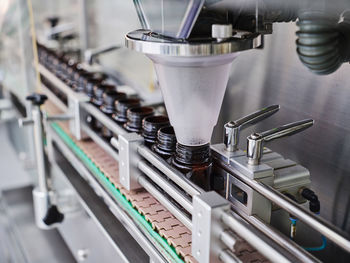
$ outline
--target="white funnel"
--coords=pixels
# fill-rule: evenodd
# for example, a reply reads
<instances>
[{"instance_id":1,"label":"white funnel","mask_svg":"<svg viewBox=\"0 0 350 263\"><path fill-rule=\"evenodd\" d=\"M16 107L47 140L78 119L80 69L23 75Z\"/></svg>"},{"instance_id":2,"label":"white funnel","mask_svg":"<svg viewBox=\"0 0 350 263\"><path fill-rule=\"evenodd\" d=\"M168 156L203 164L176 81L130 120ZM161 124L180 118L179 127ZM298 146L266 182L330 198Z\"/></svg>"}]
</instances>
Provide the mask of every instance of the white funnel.
<instances>
[{"instance_id":1,"label":"white funnel","mask_svg":"<svg viewBox=\"0 0 350 263\"><path fill-rule=\"evenodd\" d=\"M232 61L233 61L239 53L232 53L230 54L213 56L197 57L166 56L162 55L148 55L154 63L156 71L171 124L174 128L178 142L184 145L201 145L209 143L210 141L214 126L216 125L228 80Z\"/></svg>"}]
</instances>

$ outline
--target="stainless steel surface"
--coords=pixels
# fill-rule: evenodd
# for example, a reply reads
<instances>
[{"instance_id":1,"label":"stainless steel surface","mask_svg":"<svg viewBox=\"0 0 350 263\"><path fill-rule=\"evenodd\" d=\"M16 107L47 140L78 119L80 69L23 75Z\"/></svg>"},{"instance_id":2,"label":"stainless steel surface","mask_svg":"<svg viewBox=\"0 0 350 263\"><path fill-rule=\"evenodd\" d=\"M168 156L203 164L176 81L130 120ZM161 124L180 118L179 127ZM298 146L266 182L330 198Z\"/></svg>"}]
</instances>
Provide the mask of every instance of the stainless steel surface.
<instances>
[{"instance_id":1,"label":"stainless steel surface","mask_svg":"<svg viewBox=\"0 0 350 263\"><path fill-rule=\"evenodd\" d=\"M225 225L227 225L231 230L235 232L239 235L241 236L254 247L263 255L272 262L280 262L278 263L287 262L291 262L291 261L268 244L263 240L262 240L255 234L246 227L243 224L243 223L238 220L232 215L228 213L223 213L221 217L221 218Z\"/></svg>"},{"instance_id":2,"label":"stainless steel surface","mask_svg":"<svg viewBox=\"0 0 350 263\"><path fill-rule=\"evenodd\" d=\"M225 263L240 263L243 261L241 261L236 257L234 257L234 255L230 253L226 250L222 251L219 255L220 262L221 261Z\"/></svg>"},{"instance_id":3,"label":"stainless steel surface","mask_svg":"<svg viewBox=\"0 0 350 263\"><path fill-rule=\"evenodd\" d=\"M229 230L224 230L220 235L220 239L230 250L234 252L235 251L235 247L237 243L237 241L236 237L234 237L232 233L229 232Z\"/></svg>"},{"instance_id":4,"label":"stainless steel surface","mask_svg":"<svg viewBox=\"0 0 350 263\"><path fill-rule=\"evenodd\" d=\"M278 111L280 107L279 105L271 105L273 106L266 107L248 115L239 119L235 121L230 121L224 125L224 143L226 147L226 150L230 152L238 150L240 131L265 119L272 115Z\"/></svg>"},{"instance_id":5,"label":"stainless steel surface","mask_svg":"<svg viewBox=\"0 0 350 263\"><path fill-rule=\"evenodd\" d=\"M168 180L164 179L161 174L160 174L154 169L144 161L139 161L138 166L138 168L154 182L159 186L177 202L187 211L188 211L191 215L193 211L193 207L191 201L187 198L180 191L170 184Z\"/></svg>"},{"instance_id":6,"label":"stainless steel surface","mask_svg":"<svg viewBox=\"0 0 350 263\"><path fill-rule=\"evenodd\" d=\"M118 150L119 148L119 144L118 140L114 137L112 137L110 141L110 143L114 148Z\"/></svg>"},{"instance_id":7,"label":"stainless steel surface","mask_svg":"<svg viewBox=\"0 0 350 263\"><path fill-rule=\"evenodd\" d=\"M192 236L192 254L200 263L215 263L220 262L219 257L221 251L225 248L225 244L220 241L220 234L225 228L221 221L221 214L229 210L230 206L229 202L213 191L211 192L206 192L199 195L195 195L193 198L193 204L194 210L192 218L193 225Z\"/></svg>"},{"instance_id":8,"label":"stainless steel surface","mask_svg":"<svg viewBox=\"0 0 350 263\"><path fill-rule=\"evenodd\" d=\"M159 191L158 192L157 188L152 185L144 176L140 175L138 178L138 181L142 187L143 187L149 192L165 207L179 220L189 229L192 230L193 225L192 224L191 219L186 215L169 200Z\"/></svg>"},{"instance_id":9,"label":"stainless steel surface","mask_svg":"<svg viewBox=\"0 0 350 263\"><path fill-rule=\"evenodd\" d=\"M258 165L262 156L263 152L264 143L280 138L296 134L312 126L315 121L308 119L310 120L304 120L281 126L277 128L273 129L260 133L254 133L247 138L247 151L248 163L252 165Z\"/></svg>"},{"instance_id":10,"label":"stainless steel surface","mask_svg":"<svg viewBox=\"0 0 350 263\"><path fill-rule=\"evenodd\" d=\"M139 147L138 148L138 153L153 165L167 176L175 183L179 186L190 195L193 196L201 193L203 190L199 188L199 187L195 185L184 176L175 169L171 167L162 159L145 146L141 146Z\"/></svg>"},{"instance_id":11,"label":"stainless steel surface","mask_svg":"<svg viewBox=\"0 0 350 263\"><path fill-rule=\"evenodd\" d=\"M141 188L138 179L140 172L138 168L138 164L140 157L137 152L138 147L143 143L143 137L136 133L126 133L118 136L119 148L119 169L120 183L128 190L132 190Z\"/></svg>"},{"instance_id":12,"label":"stainless steel surface","mask_svg":"<svg viewBox=\"0 0 350 263\"><path fill-rule=\"evenodd\" d=\"M213 24L212 27L212 38L218 39L216 40L219 41L223 41L227 39L232 37L233 33L233 29L231 24L224 25L222 24Z\"/></svg>"},{"instance_id":13,"label":"stainless steel surface","mask_svg":"<svg viewBox=\"0 0 350 263\"><path fill-rule=\"evenodd\" d=\"M43 143L44 138L43 129L43 116L39 106L34 106L32 113L34 136L35 152L37 168L38 178L38 190L46 194L49 190L47 178L47 169L45 160L44 141Z\"/></svg>"},{"instance_id":14,"label":"stainless steel surface","mask_svg":"<svg viewBox=\"0 0 350 263\"><path fill-rule=\"evenodd\" d=\"M32 193L33 195L33 205L35 213L35 219L37 227L44 230L50 229L55 227L55 224L51 225L47 225L43 220L46 216L51 205L52 205L51 200L53 194L52 192L44 191L38 187L39 188L34 188Z\"/></svg>"},{"instance_id":15,"label":"stainless steel surface","mask_svg":"<svg viewBox=\"0 0 350 263\"><path fill-rule=\"evenodd\" d=\"M306 223L312 228L316 230L335 243L350 253L350 241L341 234L339 234L339 230L336 230L334 226L328 222L323 219L316 216L297 204L293 201L277 191L271 187L266 185L263 183L256 180L252 180L242 175L230 166L226 164L221 163L220 165L226 170L234 174L238 179L246 184L270 200L283 209L296 216L300 220Z\"/></svg>"},{"instance_id":16,"label":"stainless steel surface","mask_svg":"<svg viewBox=\"0 0 350 263\"><path fill-rule=\"evenodd\" d=\"M349 139L350 127L350 118L349 111L350 95L348 86L350 65L345 63L337 72L330 75L321 77L311 73L301 64L295 51L296 47L295 41L297 28L294 23L274 24L274 33L264 38L264 49L244 52L233 62L231 74L222 107L221 114L212 139L214 143L222 142L223 126L227 121L235 119L263 106L277 103L283 106L277 115L241 133L243 137L249 136L252 132L267 130L288 120L298 120L310 118L315 120L314 127L303 133L284 140L274 142L270 147L274 151L281 153L285 158L292 159L310 170L312 182L311 187L318 194L321 204L321 216L349 233L350 229L350 201L349 197L350 185ZM340 262L349 262L349 254L329 243L323 252L312 252L325 262L333 262L332 255L337 254ZM240 144L240 149L246 149L246 143L242 140ZM317 244L319 238L315 237L313 241Z\"/></svg>"},{"instance_id":17,"label":"stainless steel surface","mask_svg":"<svg viewBox=\"0 0 350 263\"><path fill-rule=\"evenodd\" d=\"M81 53L81 57L83 57L85 50L89 49L90 36L88 30L88 5L87 0L79 0L77 1L78 5L77 5L79 12L78 10L79 38Z\"/></svg>"},{"instance_id":18,"label":"stainless steel surface","mask_svg":"<svg viewBox=\"0 0 350 263\"><path fill-rule=\"evenodd\" d=\"M222 55L255 48L259 47L261 44L261 36L257 35L251 35L244 39L232 38L224 42L220 42L209 40L210 41L192 42L190 43L183 40L169 39L154 36L151 31L140 29L127 34L125 40L125 44L129 49L148 54L174 56L201 56Z\"/></svg>"}]
</instances>

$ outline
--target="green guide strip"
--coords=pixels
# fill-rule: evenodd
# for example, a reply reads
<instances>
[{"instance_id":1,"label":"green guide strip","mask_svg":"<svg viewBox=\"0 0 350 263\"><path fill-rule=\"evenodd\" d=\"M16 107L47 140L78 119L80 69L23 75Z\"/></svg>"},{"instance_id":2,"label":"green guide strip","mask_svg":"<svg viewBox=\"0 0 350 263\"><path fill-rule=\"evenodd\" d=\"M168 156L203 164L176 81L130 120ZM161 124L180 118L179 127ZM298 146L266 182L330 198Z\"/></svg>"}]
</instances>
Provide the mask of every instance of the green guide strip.
<instances>
[{"instance_id":1,"label":"green guide strip","mask_svg":"<svg viewBox=\"0 0 350 263\"><path fill-rule=\"evenodd\" d=\"M72 139L57 123L52 123L51 126L67 145L76 155L87 167L97 178L100 182L113 196L120 206L122 206L127 213L142 226L144 230L146 230L161 246L175 262L183 263L181 256L177 254L174 247L169 245L164 237L161 237L158 232L153 229L151 223L147 221L143 215L139 213L137 209L133 207L131 202L127 200L127 199L120 191L104 174L98 167L85 153Z\"/></svg>"}]
</instances>

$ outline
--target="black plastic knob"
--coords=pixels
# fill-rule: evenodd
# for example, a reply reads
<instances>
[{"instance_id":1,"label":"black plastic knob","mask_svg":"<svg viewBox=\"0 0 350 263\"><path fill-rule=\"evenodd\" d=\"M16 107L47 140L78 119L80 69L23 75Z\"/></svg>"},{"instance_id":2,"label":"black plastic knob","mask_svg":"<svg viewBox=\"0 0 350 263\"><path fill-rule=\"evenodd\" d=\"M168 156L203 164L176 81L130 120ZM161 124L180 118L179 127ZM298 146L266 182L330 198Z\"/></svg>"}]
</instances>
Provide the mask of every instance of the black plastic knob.
<instances>
[{"instance_id":1,"label":"black plastic knob","mask_svg":"<svg viewBox=\"0 0 350 263\"><path fill-rule=\"evenodd\" d=\"M52 28L58 25L58 24L60 20L60 18L55 16L53 17L51 17L47 18L47 20L50 24L50 25Z\"/></svg>"},{"instance_id":2,"label":"black plastic knob","mask_svg":"<svg viewBox=\"0 0 350 263\"><path fill-rule=\"evenodd\" d=\"M49 98L46 95L37 93L33 93L33 94L27 96L26 99L27 100L31 101L33 105L35 105L39 106L45 103L45 101Z\"/></svg>"},{"instance_id":3,"label":"black plastic knob","mask_svg":"<svg viewBox=\"0 0 350 263\"><path fill-rule=\"evenodd\" d=\"M55 223L61 223L63 221L64 217L64 216L58 209L56 205L52 205L48 210L46 215L43 220L43 222L47 225L51 225Z\"/></svg>"}]
</instances>

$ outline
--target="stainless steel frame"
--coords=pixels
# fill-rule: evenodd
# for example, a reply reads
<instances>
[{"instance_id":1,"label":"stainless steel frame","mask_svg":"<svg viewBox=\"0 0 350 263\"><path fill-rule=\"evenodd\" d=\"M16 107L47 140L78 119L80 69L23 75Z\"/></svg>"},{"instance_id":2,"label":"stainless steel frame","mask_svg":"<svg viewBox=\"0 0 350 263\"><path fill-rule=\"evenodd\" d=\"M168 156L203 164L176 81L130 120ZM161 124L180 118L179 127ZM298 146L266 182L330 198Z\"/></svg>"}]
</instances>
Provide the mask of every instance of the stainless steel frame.
<instances>
[{"instance_id":1,"label":"stainless steel frame","mask_svg":"<svg viewBox=\"0 0 350 263\"><path fill-rule=\"evenodd\" d=\"M141 158L136 167L149 178L141 174L136 177L140 185L146 188L182 222L192 230L193 222L177 208L173 206L166 196L160 192L152 185L151 181L159 186L166 192L170 193L174 199L176 201L189 212L193 214L194 208L191 202L181 191L183 191L193 197L194 197L204 192L188 180L176 170L172 168L164 161L143 145L139 145L129 153L133 156L139 155ZM348 240L332 230L332 227L312 215L280 194L261 183L249 178L237 175L240 174L227 164L224 165L220 163L222 167L243 182L269 199L288 211L293 211L294 214L301 215L300 219L305 219L314 224L316 229L343 247L348 248ZM114 147L118 149L119 155L106 143L100 145L117 159L120 159L120 152L124 150L120 143L125 133L120 126L110 120L107 116L102 114L94 107L86 103L81 103L81 107L88 112L96 117L105 125L115 133L117 138L112 139ZM251 233L247 235L253 237L250 240L257 249L271 260L284 261L285 257L281 257L280 251L266 254L267 251L275 251L275 249L269 246L267 250L265 242L256 238L256 234ZM307 253L296 248L292 243L291 248L286 248L290 242L282 238L277 234L273 234L272 238L280 241L283 240L282 248L289 252L298 252L294 256L301 260L315 261ZM239 231L250 231L240 224L236 225L237 222L233 219L229 219L226 214L224 221L230 225L236 233L246 236L246 232L242 233ZM74 163L80 163L67 149L60 140L57 135L52 135L53 139L67 155L70 159L75 160ZM98 143L102 142L94 133L82 124L83 129ZM275 233L266 226L255 222L259 229L263 229L265 233ZM216 255L219 258L223 258L227 260L233 260L225 251ZM226 245L234 243L234 238L232 235L230 240L225 233L224 238ZM169 181L163 179L163 175L167 177L174 183L180 187L180 191L169 183ZM105 192L100 188L99 192ZM193 240L195 243L195 234ZM249 221L254 223L254 220ZM82 165L80 164L80 170Z\"/></svg>"}]
</instances>

